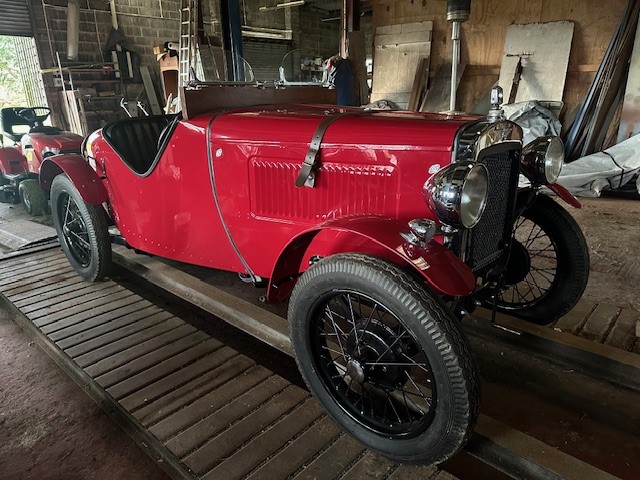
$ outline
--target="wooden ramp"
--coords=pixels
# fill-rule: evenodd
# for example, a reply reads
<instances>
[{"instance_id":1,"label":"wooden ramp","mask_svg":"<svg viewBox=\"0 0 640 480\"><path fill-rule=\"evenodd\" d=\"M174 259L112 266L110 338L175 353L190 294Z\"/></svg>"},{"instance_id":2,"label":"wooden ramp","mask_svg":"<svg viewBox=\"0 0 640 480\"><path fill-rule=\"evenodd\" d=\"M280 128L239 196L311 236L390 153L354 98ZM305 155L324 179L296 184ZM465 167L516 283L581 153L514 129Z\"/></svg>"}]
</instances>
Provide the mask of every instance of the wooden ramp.
<instances>
[{"instance_id":1,"label":"wooden ramp","mask_svg":"<svg viewBox=\"0 0 640 480\"><path fill-rule=\"evenodd\" d=\"M307 391L296 386L202 331L111 280L92 284L82 281L73 271L59 248L0 261L0 290L6 299L23 314L21 323L61 366L174 478L233 479L362 479L454 478L432 467L411 467L398 465L370 452L333 423Z\"/></svg>"}]
</instances>

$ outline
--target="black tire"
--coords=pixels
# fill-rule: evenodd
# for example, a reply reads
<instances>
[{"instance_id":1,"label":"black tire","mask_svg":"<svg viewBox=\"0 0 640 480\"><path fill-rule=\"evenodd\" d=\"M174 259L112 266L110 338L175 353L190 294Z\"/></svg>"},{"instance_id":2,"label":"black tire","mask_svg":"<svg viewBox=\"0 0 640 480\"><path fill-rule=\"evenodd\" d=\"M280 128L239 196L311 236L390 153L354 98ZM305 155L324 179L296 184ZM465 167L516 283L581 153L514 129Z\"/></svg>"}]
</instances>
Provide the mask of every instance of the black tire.
<instances>
[{"instance_id":1,"label":"black tire","mask_svg":"<svg viewBox=\"0 0 640 480\"><path fill-rule=\"evenodd\" d=\"M431 464L441 463L455 454L468 439L477 418L480 393L477 368L469 348L452 315L442 301L401 269L379 259L361 254L340 254L323 259L309 268L300 278L292 294L288 312L291 339L299 369L309 389L325 408L333 420L371 449L397 461Z\"/></svg>"},{"instance_id":2,"label":"black tire","mask_svg":"<svg viewBox=\"0 0 640 480\"><path fill-rule=\"evenodd\" d=\"M109 272L112 262L112 255L106 216L101 206L97 206L86 204L71 180L63 173L54 178L51 189L51 203L53 222L61 245L71 265L80 276L89 281L97 281L103 279Z\"/></svg>"},{"instance_id":3,"label":"black tire","mask_svg":"<svg viewBox=\"0 0 640 480\"><path fill-rule=\"evenodd\" d=\"M19 188L18 188L20 199L26 212L33 216L39 216L44 213L46 206L46 201L44 193L35 179L26 179L19 183Z\"/></svg>"},{"instance_id":4,"label":"black tire","mask_svg":"<svg viewBox=\"0 0 640 480\"><path fill-rule=\"evenodd\" d=\"M589 253L586 241L580 227L569 213L552 199L539 194L530 207L525 210L515 225L513 247L506 274L506 283L497 298L497 309L536 324L544 325L552 323L572 309L581 297L586 287L589 275Z\"/></svg>"}]
</instances>

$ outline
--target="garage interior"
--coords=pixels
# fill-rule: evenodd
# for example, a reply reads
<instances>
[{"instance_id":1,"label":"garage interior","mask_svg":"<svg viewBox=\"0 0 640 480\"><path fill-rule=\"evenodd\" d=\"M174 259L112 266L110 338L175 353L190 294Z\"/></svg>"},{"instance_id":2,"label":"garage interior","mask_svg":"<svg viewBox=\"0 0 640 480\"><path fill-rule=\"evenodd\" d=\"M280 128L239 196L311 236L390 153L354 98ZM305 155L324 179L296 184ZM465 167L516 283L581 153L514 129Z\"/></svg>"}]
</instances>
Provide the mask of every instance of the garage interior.
<instances>
[{"instance_id":1,"label":"garage interior","mask_svg":"<svg viewBox=\"0 0 640 480\"><path fill-rule=\"evenodd\" d=\"M486 305L465 316L461 324L480 367L482 395L480 418L468 443L457 455L438 466L403 465L372 452L331 421L308 390L297 368L287 333L287 305L260 302L267 291L242 282L233 274L135 253L121 245L113 245L115 270L105 282L87 283L77 276L62 253L50 215L30 216L19 203L0 203L0 479L45 478L217 478L475 479L484 478L638 478L640 471L640 303L638 299L640 212L640 115L640 1L473 0L467 13L464 1L430 0L109 0L0 0L0 36L8 36L24 90L23 105L5 97L0 75L0 107L50 107L48 124L84 137L119 119L180 113L184 85L195 78L223 82L325 88L342 106L486 116L492 107L492 87L502 86L505 104L529 105L504 111L534 137L559 134L565 145L565 166L559 182L576 195L582 208L574 208L546 189L575 219L586 238L590 260L590 278L579 302L561 319L543 327L499 312L494 320ZM182 45L189 13L198 12L197 44ZM200 58L191 71L179 61L192 47ZM15 143L5 134L4 147Z\"/></svg>"}]
</instances>

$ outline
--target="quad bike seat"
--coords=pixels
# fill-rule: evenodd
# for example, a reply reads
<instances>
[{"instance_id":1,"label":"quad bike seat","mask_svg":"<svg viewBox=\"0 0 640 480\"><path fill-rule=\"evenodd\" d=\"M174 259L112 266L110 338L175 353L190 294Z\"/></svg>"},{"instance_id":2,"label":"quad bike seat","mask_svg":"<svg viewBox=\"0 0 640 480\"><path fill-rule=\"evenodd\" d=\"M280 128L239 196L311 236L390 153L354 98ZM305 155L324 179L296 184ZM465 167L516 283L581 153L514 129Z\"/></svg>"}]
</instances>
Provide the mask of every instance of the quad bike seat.
<instances>
[{"instance_id":1,"label":"quad bike seat","mask_svg":"<svg viewBox=\"0 0 640 480\"><path fill-rule=\"evenodd\" d=\"M50 113L50 109L43 107L30 108L14 107L0 109L0 121L1 129L9 139L16 143L20 142L21 138L27 133L41 133L49 135L55 135L59 134L63 131L56 127L42 125ZM46 113L38 115L36 110ZM16 127L26 127L17 130Z\"/></svg>"},{"instance_id":2,"label":"quad bike seat","mask_svg":"<svg viewBox=\"0 0 640 480\"><path fill-rule=\"evenodd\" d=\"M18 114L19 109L13 108L4 108L0 110L0 127L5 136L17 144L26 132L27 131L16 131L15 127L26 127L30 130L31 126L29 122Z\"/></svg>"},{"instance_id":3,"label":"quad bike seat","mask_svg":"<svg viewBox=\"0 0 640 480\"><path fill-rule=\"evenodd\" d=\"M139 175L143 175L150 170L164 149L172 131L180 117L179 115L158 115L160 116L134 117L118 121L103 127L103 136L108 143L131 169Z\"/></svg>"}]
</instances>

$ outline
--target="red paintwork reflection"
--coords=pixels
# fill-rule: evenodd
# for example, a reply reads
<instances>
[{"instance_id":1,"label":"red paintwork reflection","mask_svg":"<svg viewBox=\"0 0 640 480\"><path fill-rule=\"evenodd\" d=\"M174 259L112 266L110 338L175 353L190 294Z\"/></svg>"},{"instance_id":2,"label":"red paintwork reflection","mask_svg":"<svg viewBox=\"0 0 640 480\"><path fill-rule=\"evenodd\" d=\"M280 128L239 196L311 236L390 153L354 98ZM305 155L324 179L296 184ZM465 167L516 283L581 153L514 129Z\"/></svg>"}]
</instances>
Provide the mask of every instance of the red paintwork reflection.
<instances>
[{"instance_id":1,"label":"red paintwork reflection","mask_svg":"<svg viewBox=\"0 0 640 480\"><path fill-rule=\"evenodd\" d=\"M71 132L63 132L55 134L31 133L24 136L21 141L24 153L28 162L28 171L38 174L43 160L43 153L46 149L66 153L75 152L79 153L83 137Z\"/></svg>"}]
</instances>

